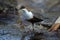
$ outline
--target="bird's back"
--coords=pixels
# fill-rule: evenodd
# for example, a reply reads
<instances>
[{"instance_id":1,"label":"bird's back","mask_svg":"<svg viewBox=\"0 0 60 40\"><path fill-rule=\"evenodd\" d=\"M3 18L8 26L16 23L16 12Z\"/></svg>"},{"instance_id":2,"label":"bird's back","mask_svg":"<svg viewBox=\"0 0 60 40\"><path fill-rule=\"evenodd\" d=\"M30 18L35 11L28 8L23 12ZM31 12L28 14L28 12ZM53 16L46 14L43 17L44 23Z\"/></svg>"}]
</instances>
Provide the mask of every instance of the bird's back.
<instances>
[{"instance_id":1,"label":"bird's back","mask_svg":"<svg viewBox=\"0 0 60 40\"><path fill-rule=\"evenodd\" d=\"M26 20L32 23L40 22L44 20L38 18L37 19L34 15L33 18L29 20Z\"/></svg>"}]
</instances>

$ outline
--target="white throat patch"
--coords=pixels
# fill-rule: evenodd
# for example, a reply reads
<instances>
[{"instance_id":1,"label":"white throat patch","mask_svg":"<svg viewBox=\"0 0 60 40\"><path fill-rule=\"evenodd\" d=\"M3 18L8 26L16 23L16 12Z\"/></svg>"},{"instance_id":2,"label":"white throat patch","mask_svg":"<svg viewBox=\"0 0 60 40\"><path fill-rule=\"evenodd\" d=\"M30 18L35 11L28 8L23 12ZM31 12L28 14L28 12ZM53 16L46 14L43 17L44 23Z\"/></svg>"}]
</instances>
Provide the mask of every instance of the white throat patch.
<instances>
[{"instance_id":1,"label":"white throat patch","mask_svg":"<svg viewBox=\"0 0 60 40\"><path fill-rule=\"evenodd\" d=\"M33 13L28 11L27 9L22 9L24 18L29 19L33 18Z\"/></svg>"}]
</instances>

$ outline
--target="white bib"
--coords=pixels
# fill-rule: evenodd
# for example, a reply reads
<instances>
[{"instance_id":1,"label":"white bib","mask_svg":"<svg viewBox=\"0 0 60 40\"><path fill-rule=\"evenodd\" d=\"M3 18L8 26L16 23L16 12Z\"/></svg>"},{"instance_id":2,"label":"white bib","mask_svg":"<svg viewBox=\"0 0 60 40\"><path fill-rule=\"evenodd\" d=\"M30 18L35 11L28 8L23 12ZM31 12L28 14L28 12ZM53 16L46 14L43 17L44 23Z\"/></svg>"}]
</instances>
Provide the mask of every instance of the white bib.
<instances>
[{"instance_id":1,"label":"white bib","mask_svg":"<svg viewBox=\"0 0 60 40\"><path fill-rule=\"evenodd\" d=\"M22 14L24 18L28 20L29 19L33 18L33 16L32 12L28 12L28 10L26 9L21 10L24 12Z\"/></svg>"}]
</instances>

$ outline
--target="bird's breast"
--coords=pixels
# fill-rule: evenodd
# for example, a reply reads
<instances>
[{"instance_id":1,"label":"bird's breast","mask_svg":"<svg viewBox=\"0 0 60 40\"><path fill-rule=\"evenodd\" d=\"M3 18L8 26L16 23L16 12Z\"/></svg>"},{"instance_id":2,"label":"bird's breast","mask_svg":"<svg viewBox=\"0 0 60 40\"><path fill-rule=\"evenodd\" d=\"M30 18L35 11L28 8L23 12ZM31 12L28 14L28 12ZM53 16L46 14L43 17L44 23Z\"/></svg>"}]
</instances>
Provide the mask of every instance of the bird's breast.
<instances>
[{"instance_id":1,"label":"bird's breast","mask_svg":"<svg viewBox=\"0 0 60 40\"><path fill-rule=\"evenodd\" d=\"M33 18L33 14L30 12L25 13L23 14L24 18L28 19L32 19Z\"/></svg>"}]
</instances>

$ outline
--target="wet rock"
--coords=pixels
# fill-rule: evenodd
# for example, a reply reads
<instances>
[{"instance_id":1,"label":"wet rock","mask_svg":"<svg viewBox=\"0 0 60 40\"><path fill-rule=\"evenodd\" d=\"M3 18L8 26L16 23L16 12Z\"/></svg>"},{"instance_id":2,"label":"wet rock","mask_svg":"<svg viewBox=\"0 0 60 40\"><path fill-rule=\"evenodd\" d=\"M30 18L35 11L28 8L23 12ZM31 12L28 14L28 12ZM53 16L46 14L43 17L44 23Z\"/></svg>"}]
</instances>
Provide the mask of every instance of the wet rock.
<instances>
[{"instance_id":1,"label":"wet rock","mask_svg":"<svg viewBox=\"0 0 60 40\"><path fill-rule=\"evenodd\" d=\"M43 26L41 26L40 25L38 26L38 25L35 25L35 27L34 27L34 32L31 24L28 25L28 26L25 25L24 27L23 26L22 27L20 25L13 25L14 22L13 21L9 21L9 20L1 20L5 22L11 23L8 26L5 25L5 26L0 26L0 40L59 40L60 37L59 38L56 32L48 32L45 28L43 28ZM34 0L32 1L32 0L21 0L20 2L18 1L19 2L18 4L20 4L21 3L21 5L25 5L27 8L31 10L36 17L41 18L41 15L42 15L43 18L42 19L44 19L45 20L45 19L54 15L58 16L58 15L60 16L58 11L58 14L56 15L57 14L52 12L52 13L50 13L48 12L48 13L45 13L45 10L48 11L49 10L49 11L52 10L52 8L51 7L56 4L54 4L54 3L57 3L58 2L58 0L54 0L54 1L51 0L52 2L49 2L47 1L47 4L45 4L45 0L43 4L43 0L41 1L41 0L38 0L38 1L37 0ZM12 17L15 18L13 16L15 16L16 17L16 15L11 15L11 14L9 14L9 17L8 17L10 19L10 17ZM41 9L44 9L44 12L42 14ZM56 7L55 8L53 8L53 11L55 11L56 10ZM9 11L8 13L12 13L12 11ZM45 14L50 14L50 15L45 15ZM48 24L50 21L49 21L50 19L48 20ZM51 3L50 5L48 3ZM13 19L15 21L15 19ZM57 9L58 10L59 8ZM10 22L13 22L13 23ZM27 4L27 3L29 3ZM51 4L53 4L51 5ZM24 23L24 24L26 24ZM53 2L54 2L54 3ZM9 5L9 4L8 4ZM50 7L49 6L50 6ZM51 9L50 8L51 8ZM49 10L50 9L50 10ZM41 13L41 14L40 13ZM51 19L52 20L52 19ZM47 21L47 20L46 20ZM52 22L52 21L51 21ZM47 22L46 22L47 23ZM27 23L28 24L28 23ZM59 35L60 35L60 34Z\"/></svg>"},{"instance_id":2,"label":"wet rock","mask_svg":"<svg viewBox=\"0 0 60 40\"><path fill-rule=\"evenodd\" d=\"M16 26L12 27L14 26L0 26L0 40L21 40L21 36L19 35L21 34L19 30L20 29L13 28Z\"/></svg>"},{"instance_id":3,"label":"wet rock","mask_svg":"<svg viewBox=\"0 0 60 40\"><path fill-rule=\"evenodd\" d=\"M0 40L53 40L51 39L55 40L59 40L59 38L57 34L57 32L48 32L47 29L41 28L43 29L38 29L40 28L36 26L38 30L35 29L34 32L31 28L30 30L31 25L30 27L28 26L27 26L22 30L19 25L15 24L14 25L13 24L9 25L5 26L7 25L3 26L2 24L0 27Z\"/></svg>"}]
</instances>

